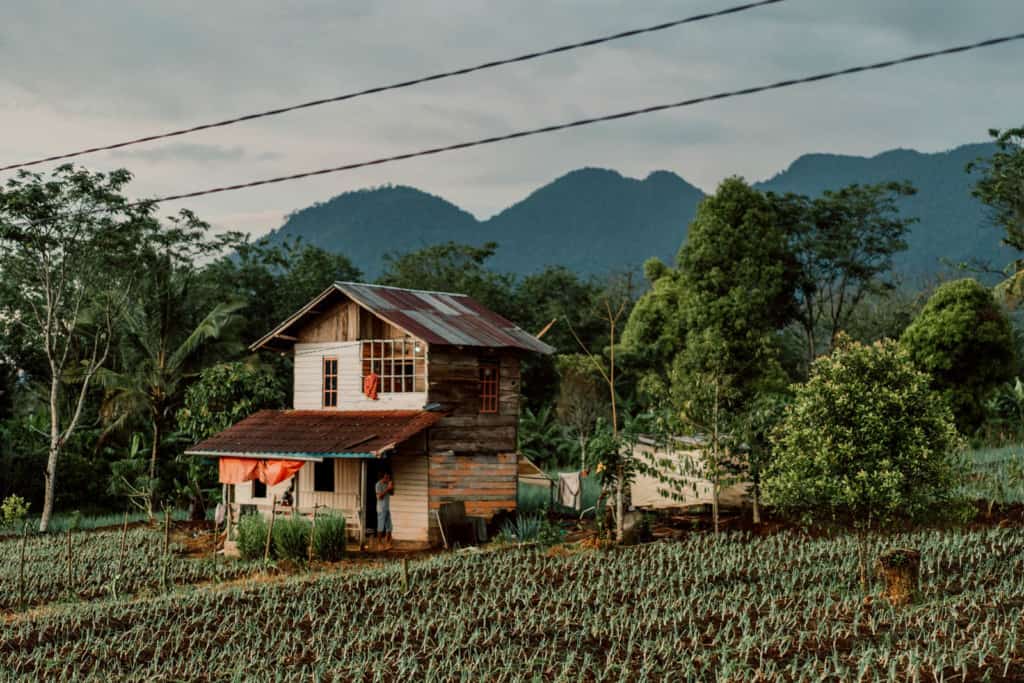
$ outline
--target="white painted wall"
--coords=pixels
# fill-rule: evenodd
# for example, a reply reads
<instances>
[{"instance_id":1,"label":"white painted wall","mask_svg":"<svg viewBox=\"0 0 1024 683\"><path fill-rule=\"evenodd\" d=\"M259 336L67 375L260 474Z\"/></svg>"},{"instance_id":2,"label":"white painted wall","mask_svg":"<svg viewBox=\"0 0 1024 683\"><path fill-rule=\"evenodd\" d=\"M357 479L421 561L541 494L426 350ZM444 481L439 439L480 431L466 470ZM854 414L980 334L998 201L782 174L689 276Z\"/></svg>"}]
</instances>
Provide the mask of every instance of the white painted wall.
<instances>
[{"instance_id":1,"label":"white painted wall","mask_svg":"<svg viewBox=\"0 0 1024 683\"><path fill-rule=\"evenodd\" d=\"M635 507L660 509L712 504L713 498L713 486L710 480L700 476L701 458L699 451L678 449L670 452L643 442L634 446L634 457L649 465L655 467L681 484L681 490L676 491L684 500L678 500L663 494L662 491L671 488L657 477L645 473L638 473L630 487L630 500ZM721 488L718 500L723 507L741 507L747 500L750 484L743 482ZM668 467L658 464L663 459L675 463Z\"/></svg>"},{"instance_id":2,"label":"white painted wall","mask_svg":"<svg viewBox=\"0 0 1024 683\"><path fill-rule=\"evenodd\" d=\"M427 400L427 392L389 393L380 393L377 401L367 398L362 391L362 370L359 342L325 342L321 343L297 343L294 347L294 382L293 407L298 410L322 410L323 362L324 357L338 357L339 389L338 406L326 410L417 410L422 408Z\"/></svg>"},{"instance_id":3,"label":"white painted wall","mask_svg":"<svg viewBox=\"0 0 1024 683\"><path fill-rule=\"evenodd\" d=\"M428 475L429 463L427 454L405 454L392 456L389 460L394 481L394 493L391 498L390 503L393 527L393 536L395 540L428 541L429 506L429 479Z\"/></svg>"}]
</instances>

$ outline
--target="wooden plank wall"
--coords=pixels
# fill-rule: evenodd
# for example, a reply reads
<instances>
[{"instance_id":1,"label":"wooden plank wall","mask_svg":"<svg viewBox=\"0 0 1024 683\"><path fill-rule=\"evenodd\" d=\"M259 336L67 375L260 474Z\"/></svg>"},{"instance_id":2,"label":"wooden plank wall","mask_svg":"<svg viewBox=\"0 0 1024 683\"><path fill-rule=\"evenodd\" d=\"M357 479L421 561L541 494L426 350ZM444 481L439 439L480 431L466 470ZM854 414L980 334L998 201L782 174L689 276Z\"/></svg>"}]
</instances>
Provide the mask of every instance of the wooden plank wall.
<instances>
[{"instance_id":1,"label":"wooden plank wall","mask_svg":"<svg viewBox=\"0 0 1024 683\"><path fill-rule=\"evenodd\" d=\"M457 454L507 453L516 451L519 404L520 361L518 355L507 353L501 355L444 347L431 347L428 374L428 403L439 403L448 415L431 430L431 453L453 451ZM500 359L499 410L497 414L480 414L479 362L481 358Z\"/></svg>"},{"instance_id":2,"label":"wooden plank wall","mask_svg":"<svg viewBox=\"0 0 1024 683\"><path fill-rule=\"evenodd\" d=\"M391 468L394 482L394 493L390 500L393 528L393 536L395 540L425 542L429 540L429 508L428 475L429 467L428 456L421 450L410 452L399 452L388 459Z\"/></svg>"},{"instance_id":3,"label":"wooden plank wall","mask_svg":"<svg viewBox=\"0 0 1024 683\"><path fill-rule=\"evenodd\" d=\"M298 329L296 335L300 342L321 342L348 341L357 339L360 308L357 304L346 299L325 304L322 312L314 316L304 325Z\"/></svg>"},{"instance_id":4,"label":"wooden plank wall","mask_svg":"<svg viewBox=\"0 0 1024 683\"><path fill-rule=\"evenodd\" d=\"M515 510L517 503L517 453L458 455L450 453L430 453L430 493L429 500L431 541L436 543L440 540L434 511L439 509L443 502L464 501L467 515L479 516L489 519L496 513L503 510Z\"/></svg>"}]
</instances>

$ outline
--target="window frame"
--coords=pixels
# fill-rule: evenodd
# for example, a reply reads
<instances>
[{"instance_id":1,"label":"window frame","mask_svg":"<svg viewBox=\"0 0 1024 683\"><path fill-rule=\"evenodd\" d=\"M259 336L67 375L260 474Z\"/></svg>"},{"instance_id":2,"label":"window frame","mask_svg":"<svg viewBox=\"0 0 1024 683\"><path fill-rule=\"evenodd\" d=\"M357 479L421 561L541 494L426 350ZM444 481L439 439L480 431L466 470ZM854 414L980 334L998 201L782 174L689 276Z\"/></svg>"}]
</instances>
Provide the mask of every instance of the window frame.
<instances>
[{"instance_id":1,"label":"window frame","mask_svg":"<svg viewBox=\"0 0 1024 683\"><path fill-rule=\"evenodd\" d=\"M252 482L251 499L256 500L263 500L267 499L269 491L269 487L261 481L255 478ZM262 486L262 495L257 494L257 486Z\"/></svg>"},{"instance_id":2,"label":"window frame","mask_svg":"<svg viewBox=\"0 0 1024 683\"><path fill-rule=\"evenodd\" d=\"M322 408L337 408L339 400L339 365L337 356L324 356L322 359L322 376L321 399ZM333 374L329 374L328 370L329 364L333 364ZM329 386L329 380L333 380L333 384Z\"/></svg>"},{"instance_id":3,"label":"window frame","mask_svg":"<svg viewBox=\"0 0 1024 683\"><path fill-rule=\"evenodd\" d=\"M428 367L428 347L424 342L410 337L396 339L360 340L360 349L359 353L362 383L365 387L365 378L372 373L379 377L378 394L396 394L425 393L427 389Z\"/></svg>"},{"instance_id":4,"label":"window frame","mask_svg":"<svg viewBox=\"0 0 1024 683\"><path fill-rule=\"evenodd\" d=\"M500 359L490 359L480 358L478 362L478 373L480 397L480 404L479 413L484 414L500 414L500 380L501 366ZM488 370L493 371L493 377L485 379L484 373Z\"/></svg>"}]
</instances>

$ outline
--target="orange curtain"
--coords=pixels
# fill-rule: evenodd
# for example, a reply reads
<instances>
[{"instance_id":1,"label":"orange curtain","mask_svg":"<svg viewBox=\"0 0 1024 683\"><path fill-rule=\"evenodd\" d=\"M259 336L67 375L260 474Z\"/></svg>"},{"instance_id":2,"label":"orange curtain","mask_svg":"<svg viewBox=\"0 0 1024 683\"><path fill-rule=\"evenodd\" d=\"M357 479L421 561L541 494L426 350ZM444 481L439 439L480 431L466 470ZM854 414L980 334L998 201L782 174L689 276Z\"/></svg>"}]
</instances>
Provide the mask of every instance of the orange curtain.
<instances>
[{"instance_id":1,"label":"orange curtain","mask_svg":"<svg viewBox=\"0 0 1024 683\"><path fill-rule=\"evenodd\" d=\"M221 457L218 462L219 470L219 479L220 483L229 484L236 484L251 480L258 478L258 474L260 461L254 459Z\"/></svg>"},{"instance_id":2,"label":"orange curtain","mask_svg":"<svg viewBox=\"0 0 1024 683\"><path fill-rule=\"evenodd\" d=\"M219 482L226 484L236 484L251 480L259 480L268 486L273 486L288 479L298 472L305 463L297 460L261 460L249 458L242 458L220 457L219 462Z\"/></svg>"},{"instance_id":3,"label":"orange curtain","mask_svg":"<svg viewBox=\"0 0 1024 683\"><path fill-rule=\"evenodd\" d=\"M260 480L268 486L272 486L284 481L291 477L300 470L305 463L303 461L289 460L267 460L261 463L260 472Z\"/></svg>"}]
</instances>

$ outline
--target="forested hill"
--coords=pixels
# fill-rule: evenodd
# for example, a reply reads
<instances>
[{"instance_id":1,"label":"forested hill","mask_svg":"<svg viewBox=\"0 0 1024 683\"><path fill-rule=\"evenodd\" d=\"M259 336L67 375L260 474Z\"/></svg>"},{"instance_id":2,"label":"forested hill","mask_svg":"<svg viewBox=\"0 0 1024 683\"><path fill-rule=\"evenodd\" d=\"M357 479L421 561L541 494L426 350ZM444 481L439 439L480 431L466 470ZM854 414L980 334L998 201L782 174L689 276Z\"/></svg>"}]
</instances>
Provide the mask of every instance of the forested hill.
<instances>
[{"instance_id":1,"label":"forested hill","mask_svg":"<svg viewBox=\"0 0 1024 683\"><path fill-rule=\"evenodd\" d=\"M703 193L671 171L656 171L640 181L607 169L585 168L570 172L533 192L524 199L483 222L442 198L409 187L391 186L346 193L293 213L271 238L277 240L296 235L317 246L344 253L371 279L381 272L384 253L406 251L449 240L474 244L494 241L500 245L493 267L519 273L530 273L550 264L561 264L586 274L636 267L651 255L672 261ZM964 172L968 162L993 151L991 144L974 144L941 153L925 154L909 150L892 150L870 158L815 153L800 157L786 170L756 186L766 190L814 195L830 188L892 180L910 180L920 192L902 203L905 215L920 218L909 237L910 249L898 259L899 270L910 278L926 277L943 269L940 259L959 261L975 258L1003 265L1014 256L999 244L999 232L987 224L983 207L970 196L972 178Z\"/></svg>"}]
</instances>

